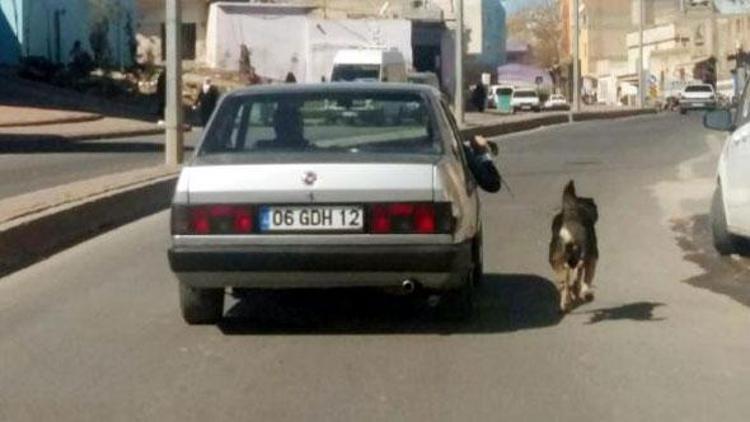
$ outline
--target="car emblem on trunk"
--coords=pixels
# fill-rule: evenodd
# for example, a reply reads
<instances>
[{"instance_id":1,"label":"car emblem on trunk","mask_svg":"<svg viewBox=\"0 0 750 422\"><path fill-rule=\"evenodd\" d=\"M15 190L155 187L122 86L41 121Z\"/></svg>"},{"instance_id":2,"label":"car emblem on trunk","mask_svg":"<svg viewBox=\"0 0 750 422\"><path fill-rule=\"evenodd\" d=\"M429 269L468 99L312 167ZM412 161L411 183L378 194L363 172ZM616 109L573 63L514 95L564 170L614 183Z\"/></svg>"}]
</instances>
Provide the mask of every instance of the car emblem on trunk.
<instances>
[{"instance_id":1,"label":"car emblem on trunk","mask_svg":"<svg viewBox=\"0 0 750 422\"><path fill-rule=\"evenodd\" d=\"M305 185L310 186L314 185L317 180L317 174L311 171L308 171L304 173L302 180Z\"/></svg>"}]
</instances>

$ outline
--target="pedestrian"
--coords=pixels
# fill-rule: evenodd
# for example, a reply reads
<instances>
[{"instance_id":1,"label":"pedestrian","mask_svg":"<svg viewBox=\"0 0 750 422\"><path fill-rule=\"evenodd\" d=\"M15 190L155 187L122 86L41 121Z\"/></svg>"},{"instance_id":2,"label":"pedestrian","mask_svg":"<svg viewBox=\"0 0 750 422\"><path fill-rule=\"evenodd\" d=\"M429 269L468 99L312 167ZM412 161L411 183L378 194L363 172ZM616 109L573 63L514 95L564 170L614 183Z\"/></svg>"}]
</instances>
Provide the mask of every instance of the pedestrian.
<instances>
[{"instance_id":1,"label":"pedestrian","mask_svg":"<svg viewBox=\"0 0 750 422\"><path fill-rule=\"evenodd\" d=\"M285 83L296 83L297 81L297 80L293 72L289 71L291 72L288 72L285 78Z\"/></svg>"},{"instance_id":2,"label":"pedestrian","mask_svg":"<svg viewBox=\"0 0 750 422\"><path fill-rule=\"evenodd\" d=\"M476 85L472 93L472 103L477 111L481 112L485 112L487 97L487 93L486 89L483 84L480 82L476 84Z\"/></svg>"},{"instance_id":3,"label":"pedestrian","mask_svg":"<svg viewBox=\"0 0 750 422\"><path fill-rule=\"evenodd\" d=\"M162 71L159 75L157 80L156 89L157 111L157 116L163 121L165 116L166 98L166 71Z\"/></svg>"},{"instance_id":4,"label":"pedestrian","mask_svg":"<svg viewBox=\"0 0 750 422\"><path fill-rule=\"evenodd\" d=\"M246 79L247 85L257 85L262 83L262 82L261 78L257 75L255 67L250 66L252 67L249 67L248 72L246 76Z\"/></svg>"},{"instance_id":5,"label":"pedestrian","mask_svg":"<svg viewBox=\"0 0 750 422\"><path fill-rule=\"evenodd\" d=\"M204 80L193 108L195 110L199 108L200 124L205 127L215 108L220 94L218 88L212 84L211 78L207 77Z\"/></svg>"}]
</instances>

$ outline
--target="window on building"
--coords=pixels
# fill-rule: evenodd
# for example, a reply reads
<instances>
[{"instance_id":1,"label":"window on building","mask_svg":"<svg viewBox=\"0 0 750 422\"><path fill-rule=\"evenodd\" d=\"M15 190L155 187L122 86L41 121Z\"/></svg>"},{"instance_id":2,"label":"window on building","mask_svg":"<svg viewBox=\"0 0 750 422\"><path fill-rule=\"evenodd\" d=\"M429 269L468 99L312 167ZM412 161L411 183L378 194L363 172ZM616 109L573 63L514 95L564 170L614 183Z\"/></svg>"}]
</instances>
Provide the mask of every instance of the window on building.
<instances>
[{"instance_id":1,"label":"window on building","mask_svg":"<svg viewBox=\"0 0 750 422\"><path fill-rule=\"evenodd\" d=\"M182 60L195 60L196 56L196 23L182 23ZM161 25L161 56L162 60L166 60L166 27L163 22Z\"/></svg>"}]
</instances>

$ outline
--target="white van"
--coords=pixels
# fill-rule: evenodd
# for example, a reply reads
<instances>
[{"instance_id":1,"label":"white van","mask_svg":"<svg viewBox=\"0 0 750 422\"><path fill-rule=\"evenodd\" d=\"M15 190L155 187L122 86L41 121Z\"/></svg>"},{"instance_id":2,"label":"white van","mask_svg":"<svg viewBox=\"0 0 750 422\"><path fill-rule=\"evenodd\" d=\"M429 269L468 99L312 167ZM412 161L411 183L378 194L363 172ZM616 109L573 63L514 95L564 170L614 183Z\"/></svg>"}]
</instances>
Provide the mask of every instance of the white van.
<instances>
[{"instance_id":1,"label":"white van","mask_svg":"<svg viewBox=\"0 0 750 422\"><path fill-rule=\"evenodd\" d=\"M407 82L407 69L404 57L398 50L366 49L349 49L340 51L335 55L330 81L335 82L349 81L354 82L358 81L369 82L397 82L402 83Z\"/></svg>"}]
</instances>

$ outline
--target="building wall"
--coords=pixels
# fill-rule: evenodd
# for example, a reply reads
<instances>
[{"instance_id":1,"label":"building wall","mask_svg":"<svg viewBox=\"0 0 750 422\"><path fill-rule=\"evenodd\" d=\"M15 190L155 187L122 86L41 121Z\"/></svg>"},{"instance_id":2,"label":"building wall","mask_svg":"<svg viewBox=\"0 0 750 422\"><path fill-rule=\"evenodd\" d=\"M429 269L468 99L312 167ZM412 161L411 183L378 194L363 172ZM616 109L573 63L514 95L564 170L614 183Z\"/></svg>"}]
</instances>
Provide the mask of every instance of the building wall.
<instances>
[{"instance_id":1,"label":"building wall","mask_svg":"<svg viewBox=\"0 0 750 422\"><path fill-rule=\"evenodd\" d=\"M16 64L21 54L21 44L23 35L22 26L22 21L24 0L0 0L0 63L7 64Z\"/></svg>"},{"instance_id":2,"label":"building wall","mask_svg":"<svg viewBox=\"0 0 750 422\"><path fill-rule=\"evenodd\" d=\"M239 66L240 45L247 45L251 54L251 62L260 76L276 80L283 80L287 72L293 72L298 81L319 82L324 77L329 79L334 56L338 50L353 48L370 48L397 49L403 54L409 68L412 60L411 35L411 22L403 19L326 19L307 14L305 9L273 8L251 8L240 6L215 4L211 6L207 42L207 62L210 67L229 70L237 70Z\"/></svg>"},{"instance_id":3,"label":"building wall","mask_svg":"<svg viewBox=\"0 0 750 422\"><path fill-rule=\"evenodd\" d=\"M109 23L108 31L109 49L113 64L117 65L121 63L126 66L131 63L127 46L128 38L126 31L127 16L131 17L131 26L135 27L137 21L133 0L1 0L2 11L7 25L4 30L3 44L9 42L16 51L4 49L0 56L0 62L15 63L19 56L42 56L52 61L69 62L70 58L69 53L76 41L80 41L85 50L91 51L89 40L93 23L100 19L106 18ZM55 16L59 17L59 36L55 24L56 20ZM8 38L8 33L15 35L15 40Z\"/></svg>"},{"instance_id":4,"label":"building wall","mask_svg":"<svg viewBox=\"0 0 750 422\"><path fill-rule=\"evenodd\" d=\"M137 11L139 18L139 24L137 32L139 61L143 61L151 54L156 62L161 62L162 52L162 26L166 20L166 10L164 0L137 0ZM196 57L195 61L201 64L205 63L206 51L206 36L209 4L207 0L182 0L182 18L183 24L195 24L196 32L196 42L195 47Z\"/></svg>"},{"instance_id":5,"label":"building wall","mask_svg":"<svg viewBox=\"0 0 750 422\"><path fill-rule=\"evenodd\" d=\"M580 0L582 7L580 44L581 66L582 75L594 75L597 61L606 59L623 60L627 57L628 52L625 37L632 27L630 20L630 0Z\"/></svg>"}]
</instances>

